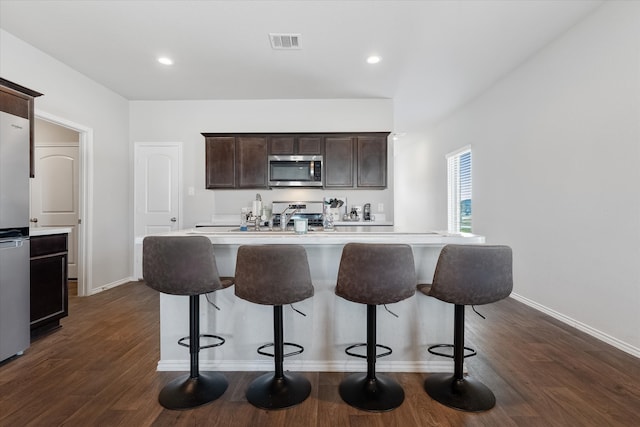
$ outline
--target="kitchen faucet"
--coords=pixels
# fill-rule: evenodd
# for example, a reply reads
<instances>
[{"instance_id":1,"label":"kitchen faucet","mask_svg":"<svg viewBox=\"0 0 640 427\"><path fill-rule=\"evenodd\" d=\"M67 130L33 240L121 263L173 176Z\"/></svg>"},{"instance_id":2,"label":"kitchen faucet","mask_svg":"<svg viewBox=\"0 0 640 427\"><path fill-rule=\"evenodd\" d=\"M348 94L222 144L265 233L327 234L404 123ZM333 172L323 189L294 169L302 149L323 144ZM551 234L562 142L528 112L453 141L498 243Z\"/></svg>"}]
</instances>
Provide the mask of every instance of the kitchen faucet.
<instances>
[{"instance_id":1,"label":"kitchen faucet","mask_svg":"<svg viewBox=\"0 0 640 427\"><path fill-rule=\"evenodd\" d=\"M286 231L286 228L288 223L291 218L298 210L297 208L293 208L295 209L287 216L286 212L291 208L291 205L288 205L283 211L280 215L280 226L282 231Z\"/></svg>"}]
</instances>

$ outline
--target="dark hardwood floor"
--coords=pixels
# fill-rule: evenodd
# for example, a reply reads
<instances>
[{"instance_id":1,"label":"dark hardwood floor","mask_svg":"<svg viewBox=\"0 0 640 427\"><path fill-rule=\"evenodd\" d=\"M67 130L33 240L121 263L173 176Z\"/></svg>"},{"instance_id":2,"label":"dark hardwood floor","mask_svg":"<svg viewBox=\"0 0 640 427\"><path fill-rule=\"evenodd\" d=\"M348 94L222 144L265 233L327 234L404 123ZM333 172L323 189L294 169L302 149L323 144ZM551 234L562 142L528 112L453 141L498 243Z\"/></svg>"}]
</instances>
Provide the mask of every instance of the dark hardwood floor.
<instances>
[{"instance_id":1,"label":"dark hardwood floor","mask_svg":"<svg viewBox=\"0 0 640 427\"><path fill-rule=\"evenodd\" d=\"M140 283L130 283L93 296L70 298L70 316L62 320L63 328L37 340L25 354L0 365L0 426L305 426L396 427L417 426L640 426L640 360L561 323L510 298L495 304L479 307L487 319L483 320L469 310L467 316L467 342L478 349L479 355L467 361L470 374L481 380L494 391L498 405L488 412L472 414L449 409L432 400L422 389L427 373L389 374L403 384L407 398L400 408L387 413L370 413L353 409L341 401L337 390L344 373L304 373L312 383L312 396L302 404L289 410L269 411L256 409L245 400L244 391L257 372L224 372L231 385L219 400L192 411L165 411L156 401L161 386L179 373L155 372L159 355L158 294Z\"/></svg>"}]
</instances>

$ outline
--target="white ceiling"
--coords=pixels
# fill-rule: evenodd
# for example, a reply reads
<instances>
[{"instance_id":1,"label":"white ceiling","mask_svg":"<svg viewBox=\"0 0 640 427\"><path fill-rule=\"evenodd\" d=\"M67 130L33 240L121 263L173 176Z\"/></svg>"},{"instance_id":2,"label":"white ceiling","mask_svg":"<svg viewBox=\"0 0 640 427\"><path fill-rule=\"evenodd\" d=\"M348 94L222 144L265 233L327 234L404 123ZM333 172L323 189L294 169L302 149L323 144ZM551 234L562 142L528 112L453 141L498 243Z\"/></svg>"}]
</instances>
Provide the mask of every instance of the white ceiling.
<instances>
[{"instance_id":1,"label":"white ceiling","mask_svg":"<svg viewBox=\"0 0 640 427\"><path fill-rule=\"evenodd\" d=\"M602 4L602 0L394 1L264 1L176 1L0 0L0 27L130 100L224 99L393 98L405 118L433 122L483 91ZM302 49L290 51L271 50L269 32L302 34ZM170 68L155 62L158 55L168 55L176 61ZM373 66L366 63L364 58L373 53L380 55L383 61Z\"/></svg>"}]
</instances>

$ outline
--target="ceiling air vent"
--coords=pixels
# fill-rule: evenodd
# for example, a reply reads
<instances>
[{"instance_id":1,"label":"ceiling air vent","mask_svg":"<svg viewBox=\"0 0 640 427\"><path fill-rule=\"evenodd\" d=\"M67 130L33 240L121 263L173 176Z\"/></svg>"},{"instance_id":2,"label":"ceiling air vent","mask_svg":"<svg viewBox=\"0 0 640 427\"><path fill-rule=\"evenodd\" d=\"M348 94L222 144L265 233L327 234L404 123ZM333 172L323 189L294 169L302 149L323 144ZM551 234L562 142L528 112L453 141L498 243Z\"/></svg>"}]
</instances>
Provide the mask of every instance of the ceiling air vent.
<instances>
[{"instance_id":1,"label":"ceiling air vent","mask_svg":"<svg viewBox=\"0 0 640 427\"><path fill-rule=\"evenodd\" d=\"M293 49L301 49L300 42L301 34L295 34L273 33L269 33L271 44L272 49L286 49L284 50Z\"/></svg>"}]
</instances>

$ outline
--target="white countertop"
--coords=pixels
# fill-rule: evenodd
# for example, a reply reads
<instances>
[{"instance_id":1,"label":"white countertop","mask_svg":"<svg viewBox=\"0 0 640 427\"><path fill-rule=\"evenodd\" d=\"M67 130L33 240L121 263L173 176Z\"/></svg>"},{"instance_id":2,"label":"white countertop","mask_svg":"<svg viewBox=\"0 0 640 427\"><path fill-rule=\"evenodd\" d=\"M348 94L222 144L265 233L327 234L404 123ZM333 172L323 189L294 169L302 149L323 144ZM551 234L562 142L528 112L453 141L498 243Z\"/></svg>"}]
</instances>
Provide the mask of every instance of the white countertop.
<instances>
[{"instance_id":1,"label":"white countertop","mask_svg":"<svg viewBox=\"0 0 640 427\"><path fill-rule=\"evenodd\" d=\"M210 222L205 222L197 223L195 227L239 227L239 220L235 216L232 218L221 218L213 220ZM379 220L381 221L375 220L377 221L334 221L334 226L364 226L368 227L373 226L394 226L393 221Z\"/></svg>"},{"instance_id":2,"label":"white countertop","mask_svg":"<svg viewBox=\"0 0 640 427\"><path fill-rule=\"evenodd\" d=\"M68 234L72 231L72 227L30 227L29 232L30 236L41 236L45 235L64 234Z\"/></svg>"},{"instance_id":3,"label":"white countertop","mask_svg":"<svg viewBox=\"0 0 640 427\"><path fill-rule=\"evenodd\" d=\"M441 245L453 243L484 243L485 237L467 233L450 233L442 231L419 231L403 230L393 226L339 226L333 231L311 231L305 234L297 234L292 231L239 231L237 227L200 227L168 233L172 235L205 235L215 244L264 244L297 243L304 245L324 245L343 244L349 242L374 243L402 243L424 245Z\"/></svg>"}]
</instances>

